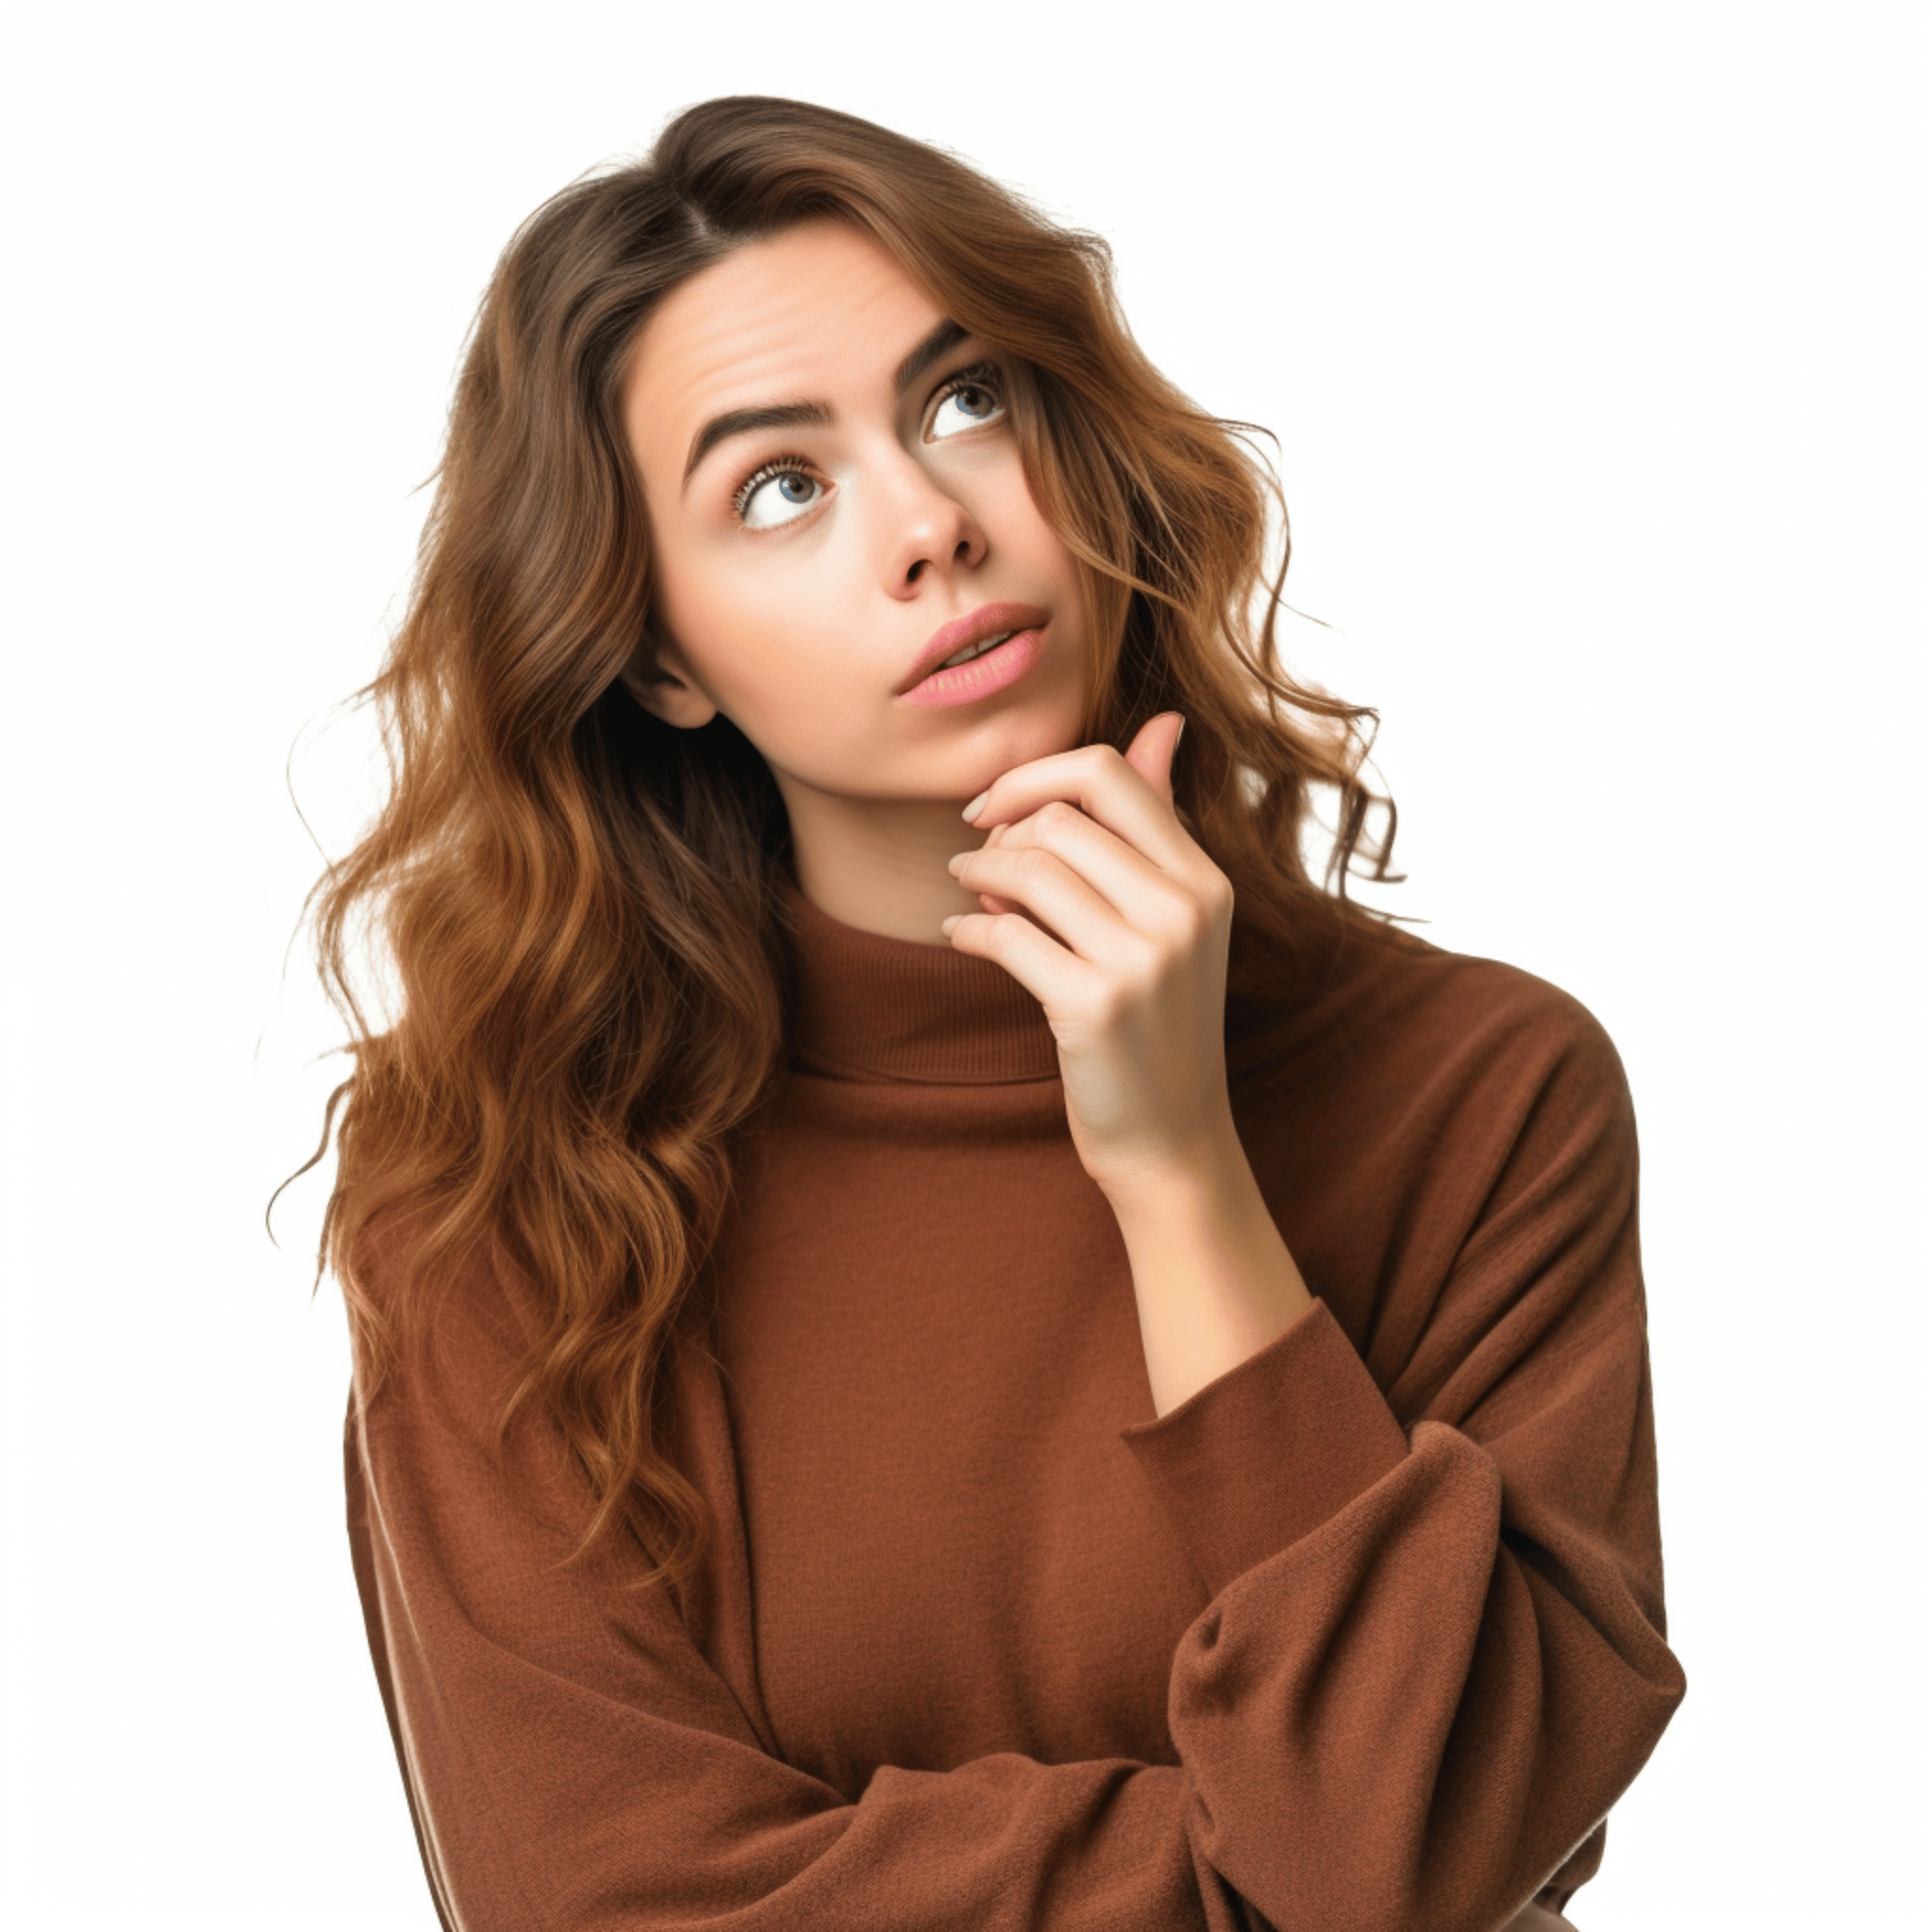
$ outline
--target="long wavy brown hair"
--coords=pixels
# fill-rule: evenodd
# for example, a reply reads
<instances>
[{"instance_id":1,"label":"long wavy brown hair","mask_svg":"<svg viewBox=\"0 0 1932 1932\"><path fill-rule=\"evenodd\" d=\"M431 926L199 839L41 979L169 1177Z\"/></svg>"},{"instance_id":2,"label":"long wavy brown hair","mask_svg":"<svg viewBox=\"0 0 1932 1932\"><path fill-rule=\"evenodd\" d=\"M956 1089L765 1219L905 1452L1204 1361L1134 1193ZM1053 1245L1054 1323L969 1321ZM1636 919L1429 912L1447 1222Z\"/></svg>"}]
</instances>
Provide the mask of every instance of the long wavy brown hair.
<instances>
[{"instance_id":1,"label":"long wavy brown hair","mask_svg":"<svg viewBox=\"0 0 1932 1932\"><path fill-rule=\"evenodd\" d=\"M809 218L846 220L883 244L950 318L1000 351L1027 476L1040 506L1083 568L1094 615L1086 738L1124 747L1149 715L1175 708L1189 720L1174 787L1182 821L1234 884L1238 912L1229 986L1261 993L1283 963L1379 924L1346 896L1351 868L1387 878L1393 810L1361 777L1374 715L1296 683L1277 660L1275 621L1289 548L1272 475L1239 426L1206 415L1150 367L1119 314L1103 242L1058 225L951 155L840 112L785 99L708 101L673 119L645 160L582 179L543 205L513 236L486 291L461 372L408 610L374 684L392 779L380 817L312 894L321 972L349 1027L353 1072L331 1099L322 1142L339 1149L320 1254L345 1291L365 1401L406 1338L479 1256L516 1270L537 1295L547 1327L507 1411L541 1404L580 1464L594 1503L585 1544L628 1523L662 1577L683 1574L703 1544L705 1509L666 1450L669 1348L703 1306L702 1283L730 1195L737 1138L774 1081L784 1043L786 816L767 766L729 721L679 731L643 712L618 682L646 636L653 580L640 486L619 416L628 352L659 299L730 250ZM1324 876L1310 877L1303 848L1318 792L1335 801ZM387 986L378 1012L356 982L373 958Z\"/></svg>"}]
</instances>

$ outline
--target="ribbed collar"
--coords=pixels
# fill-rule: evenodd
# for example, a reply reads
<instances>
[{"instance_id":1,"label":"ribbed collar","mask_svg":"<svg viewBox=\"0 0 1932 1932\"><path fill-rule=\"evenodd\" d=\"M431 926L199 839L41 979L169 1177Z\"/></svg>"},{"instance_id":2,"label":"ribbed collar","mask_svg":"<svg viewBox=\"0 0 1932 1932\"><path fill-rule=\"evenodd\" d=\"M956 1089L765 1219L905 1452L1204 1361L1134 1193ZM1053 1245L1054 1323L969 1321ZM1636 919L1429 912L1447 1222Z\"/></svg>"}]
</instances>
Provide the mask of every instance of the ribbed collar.
<instances>
[{"instance_id":1,"label":"ribbed collar","mask_svg":"<svg viewBox=\"0 0 1932 1932\"><path fill-rule=\"evenodd\" d=\"M941 1084L991 1085L1056 1078L1059 1072L1055 1042L1039 1002L1001 967L942 945L929 945L866 933L833 920L788 881L785 890L793 967L790 1059L798 1068L841 1078Z\"/></svg>"}]
</instances>

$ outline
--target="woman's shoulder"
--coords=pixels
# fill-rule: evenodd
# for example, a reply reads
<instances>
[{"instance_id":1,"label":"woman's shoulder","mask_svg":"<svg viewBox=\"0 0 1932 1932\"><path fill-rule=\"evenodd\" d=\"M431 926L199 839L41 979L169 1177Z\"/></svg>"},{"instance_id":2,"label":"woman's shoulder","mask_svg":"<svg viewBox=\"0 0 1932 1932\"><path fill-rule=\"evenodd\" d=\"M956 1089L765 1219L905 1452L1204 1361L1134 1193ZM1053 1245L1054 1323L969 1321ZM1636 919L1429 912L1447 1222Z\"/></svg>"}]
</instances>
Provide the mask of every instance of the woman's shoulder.
<instances>
[{"instance_id":1,"label":"woman's shoulder","mask_svg":"<svg viewBox=\"0 0 1932 1932\"><path fill-rule=\"evenodd\" d=\"M525 1273L508 1264L493 1241L484 1238L451 1244L441 1240L434 1214L421 1210L391 1212L363 1230L356 1245L354 1284L344 1284L356 1321L351 1324L358 1341L355 1366L358 1384L385 1409L406 1399L427 1400L448 1414L465 1413L472 1426L499 1411L544 1338L544 1315Z\"/></svg>"},{"instance_id":2,"label":"woman's shoulder","mask_svg":"<svg viewBox=\"0 0 1932 1932\"><path fill-rule=\"evenodd\" d=\"M1513 1111L1557 1092L1621 1109L1629 1104L1624 1066L1607 1031L1582 999L1534 973L1502 959L1447 950L1407 930L1375 931L1364 924L1348 931L1317 965L1228 1001L1229 1079L1238 1086L1333 1076L1357 1094L1482 1101L1492 1108L1515 1093Z\"/></svg>"}]
</instances>

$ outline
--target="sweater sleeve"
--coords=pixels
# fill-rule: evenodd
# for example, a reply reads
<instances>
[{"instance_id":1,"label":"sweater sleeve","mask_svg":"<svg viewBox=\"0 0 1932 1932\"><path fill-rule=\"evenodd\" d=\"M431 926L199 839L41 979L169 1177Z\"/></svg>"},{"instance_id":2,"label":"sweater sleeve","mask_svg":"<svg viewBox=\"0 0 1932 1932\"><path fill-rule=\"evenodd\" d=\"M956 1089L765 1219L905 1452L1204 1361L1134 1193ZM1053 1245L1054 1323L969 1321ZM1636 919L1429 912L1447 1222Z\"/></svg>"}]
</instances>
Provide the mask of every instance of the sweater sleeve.
<instances>
[{"instance_id":1,"label":"sweater sleeve","mask_svg":"<svg viewBox=\"0 0 1932 1932\"><path fill-rule=\"evenodd\" d=\"M1535 1895L1557 1909L1593 1865L1602 1819L1653 1750L1685 1687L1665 1640L1650 1387L1636 1223L1636 1146L1626 1087L1610 1043L1582 1009L1564 1000L1557 1040L1541 1030L1534 1077L1499 1083L1524 1096L1501 1133L1487 1122L1479 1199L1422 1322L1376 1380L1324 1301L1260 1352L1163 1418L1124 1433L1212 1600L1179 1645L1170 1682L1170 1727L1191 1781L1187 1827L1200 1857L1272 1925L1340 1932L1480 1932Z\"/></svg>"}]
</instances>

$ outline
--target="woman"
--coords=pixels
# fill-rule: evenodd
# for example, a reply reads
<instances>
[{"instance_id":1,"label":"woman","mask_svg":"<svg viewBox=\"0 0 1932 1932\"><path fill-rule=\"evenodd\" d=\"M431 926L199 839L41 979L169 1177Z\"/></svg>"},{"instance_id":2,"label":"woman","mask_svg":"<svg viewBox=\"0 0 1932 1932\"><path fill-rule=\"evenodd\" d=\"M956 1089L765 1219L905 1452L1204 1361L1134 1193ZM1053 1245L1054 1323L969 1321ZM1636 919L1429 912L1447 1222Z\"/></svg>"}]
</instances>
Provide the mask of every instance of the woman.
<instances>
[{"instance_id":1,"label":"woman","mask_svg":"<svg viewBox=\"0 0 1932 1932\"><path fill-rule=\"evenodd\" d=\"M1101 244L1057 229L955 159L848 117L791 102L739 98L682 114L645 163L575 185L534 215L498 264L462 375L412 608L378 682L396 768L386 813L322 891L323 956L358 1026L324 1250L351 1305L358 1371L346 1448L352 1535L374 1654L439 1909L451 1927L1484 1927L1548 1925L1600 1858L1605 1814L1652 1749L1683 1689L1663 1626L1630 1108L1613 1050L1574 1001L1516 971L1428 948L1309 881L1299 858L1316 786L1341 800L1329 881L1388 855L1370 836L1358 712L1294 686L1274 662L1265 473L1145 364L1112 306ZM363 1025L344 976L349 940L374 915L395 965L390 1023Z\"/></svg>"}]
</instances>

